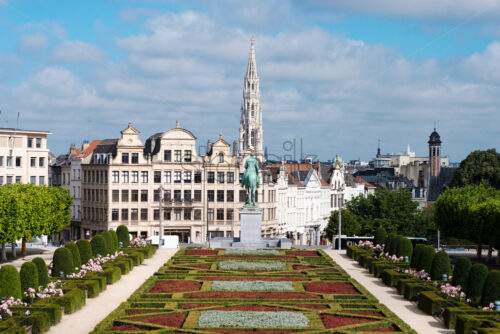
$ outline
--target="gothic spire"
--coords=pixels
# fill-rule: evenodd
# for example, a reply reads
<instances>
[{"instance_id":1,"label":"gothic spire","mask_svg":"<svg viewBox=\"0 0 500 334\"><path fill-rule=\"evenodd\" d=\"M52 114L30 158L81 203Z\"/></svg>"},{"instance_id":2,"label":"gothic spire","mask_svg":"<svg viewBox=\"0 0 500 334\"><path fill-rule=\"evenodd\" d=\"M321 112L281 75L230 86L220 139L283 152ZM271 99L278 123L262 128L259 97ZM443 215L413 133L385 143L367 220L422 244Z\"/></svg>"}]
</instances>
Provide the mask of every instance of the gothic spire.
<instances>
[{"instance_id":1,"label":"gothic spire","mask_svg":"<svg viewBox=\"0 0 500 334\"><path fill-rule=\"evenodd\" d=\"M248 62L247 71L245 78L246 80L251 79L257 78L258 77L257 73L257 69L255 55L255 50L254 46L255 42L255 38L253 34L252 33L251 40L251 45L249 58Z\"/></svg>"}]
</instances>

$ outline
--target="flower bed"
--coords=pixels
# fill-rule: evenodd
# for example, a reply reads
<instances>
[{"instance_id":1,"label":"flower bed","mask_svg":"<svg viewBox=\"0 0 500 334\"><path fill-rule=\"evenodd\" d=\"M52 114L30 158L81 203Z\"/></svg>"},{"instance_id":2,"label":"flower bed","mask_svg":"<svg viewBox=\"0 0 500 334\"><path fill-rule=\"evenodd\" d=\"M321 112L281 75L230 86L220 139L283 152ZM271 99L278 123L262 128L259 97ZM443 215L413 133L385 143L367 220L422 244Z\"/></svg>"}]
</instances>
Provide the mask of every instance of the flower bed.
<instances>
[{"instance_id":1,"label":"flower bed","mask_svg":"<svg viewBox=\"0 0 500 334\"><path fill-rule=\"evenodd\" d=\"M359 294L359 292L355 289L353 285L349 283L331 282L313 282L305 284L306 291L333 294Z\"/></svg>"},{"instance_id":2,"label":"flower bed","mask_svg":"<svg viewBox=\"0 0 500 334\"><path fill-rule=\"evenodd\" d=\"M319 256L317 252L309 251L291 251L287 253L287 255L294 256L310 256L317 257Z\"/></svg>"},{"instance_id":3,"label":"flower bed","mask_svg":"<svg viewBox=\"0 0 500 334\"><path fill-rule=\"evenodd\" d=\"M165 326L169 327L173 327L180 328L182 325L186 317L186 314L182 313L173 313L175 314L149 317L137 319L138 318L134 319L136 321L153 324Z\"/></svg>"},{"instance_id":4,"label":"flower bed","mask_svg":"<svg viewBox=\"0 0 500 334\"><path fill-rule=\"evenodd\" d=\"M277 256L281 253L277 250L262 250L258 249L258 250L237 249L236 249L229 249L224 252L224 255L238 255L269 256Z\"/></svg>"},{"instance_id":5,"label":"flower bed","mask_svg":"<svg viewBox=\"0 0 500 334\"><path fill-rule=\"evenodd\" d=\"M201 327L246 327L269 328L307 328L309 322L307 318L304 314L295 312L270 312L248 311L202 311L197 324Z\"/></svg>"},{"instance_id":6,"label":"flower bed","mask_svg":"<svg viewBox=\"0 0 500 334\"><path fill-rule=\"evenodd\" d=\"M195 255L203 256L208 255L216 255L217 253L217 251L215 250L186 250L185 253L185 255L190 255L188 256Z\"/></svg>"},{"instance_id":7,"label":"flower bed","mask_svg":"<svg viewBox=\"0 0 500 334\"><path fill-rule=\"evenodd\" d=\"M200 292L196 293L189 293L184 295L185 298L192 299L225 299L229 298L234 299L321 299L321 296L313 294L304 293L296 292L270 292L266 293L254 292Z\"/></svg>"},{"instance_id":8,"label":"flower bed","mask_svg":"<svg viewBox=\"0 0 500 334\"><path fill-rule=\"evenodd\" d=\"M375 321L373 319L359 318L347 317L335 315L326 314L322 314L321 319L324 325L327 329L340 327L348 325L358 324Z\"/></svg>"},{"instance_id":9,"label":"flower bed","mask_svg":"<svg viewBox=\"0 0 500 334\"><path fill-rule=\"evenodd\" d=\"M261 261L257 262L239 261L223 261L218 263L218 270L252 270L275 271L282 271L287 269L287 265L283 262L274 261L270 262Z\"/></svg>"},{"instance_id":10,"label":"flower bed","mask_svg":"<svg viewBox=\"0 0 500 334\"><path fill-rule=\"evenodd\" d=\"M212 281L212 290L215 291L294 291L293 287L291 282L277 282L255 281Z\"/></svg>"},{"instance_id":11,"label":"flower bed","mask_svg":"<svg viewBox=\"0 0 500 334\"><path fill-rule=\"evenodd\" d=\"M195 291L200 290L201 286L200 282L188 280L171 280L167 281L161 281L155 284L155 286L148 293L167 293L178 292Z\"/></svg>"},{"instance_id":12,"label":"flower bed","mask_svg":"<svg viewBox=\"0 0 500 334\"><path fill-rule=\"evenodd\" d=\"M266 276L260 277L240 277L236 276L234 277L205 277L201 279L204 281L267 281L271 282L278 281L308 281L308 279L307 278L297 277L264 277Z\"/></svg>"}]
</instances>

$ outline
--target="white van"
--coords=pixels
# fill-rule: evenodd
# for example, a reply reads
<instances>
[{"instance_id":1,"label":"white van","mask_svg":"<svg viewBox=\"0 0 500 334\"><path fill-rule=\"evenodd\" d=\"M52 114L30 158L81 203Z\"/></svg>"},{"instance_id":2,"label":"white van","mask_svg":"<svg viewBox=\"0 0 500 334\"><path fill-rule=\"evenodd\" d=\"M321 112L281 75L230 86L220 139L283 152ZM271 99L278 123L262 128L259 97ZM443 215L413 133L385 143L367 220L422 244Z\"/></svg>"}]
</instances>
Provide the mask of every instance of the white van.
<instances>
[{"instance_id":1,"label":"white van","mask_svg":"<svg viewBox=\"0 0 500 334\"><path fill-rule=\"evenodd\" d=\"M164 244L160 247L163 248L171 248L169 249L175 248L179 248L179 236L175 235L163 235L162 239L163 243ZM154 245L158 245L159 243L159 235L155 235L147 238L146 241Z\"/></svg>"}]
</instances>

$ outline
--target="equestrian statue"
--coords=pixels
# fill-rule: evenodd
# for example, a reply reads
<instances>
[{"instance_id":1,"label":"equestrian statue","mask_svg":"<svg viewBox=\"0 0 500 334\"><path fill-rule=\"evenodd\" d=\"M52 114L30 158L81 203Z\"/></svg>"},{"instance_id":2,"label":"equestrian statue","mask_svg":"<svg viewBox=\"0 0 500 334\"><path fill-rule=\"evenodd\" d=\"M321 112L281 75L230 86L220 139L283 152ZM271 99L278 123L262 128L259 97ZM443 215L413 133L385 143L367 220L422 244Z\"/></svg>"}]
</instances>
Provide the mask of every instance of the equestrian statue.
<instances>
[{"instance_id":1,"label":"equestrian statue","mask_svg":"<svg viewBox=\"0 0 500 334\"><path fill-rule=\"evenodd\" d=\"M259 207L255 201L255 194L258 187L259 189L259 164L257 159L251 153L249 157L245 163L245 171L243 177L243 182L242 186L246 187L245 188L246 194L246 201L244 207Z\"/></svg>"}]
</instances>

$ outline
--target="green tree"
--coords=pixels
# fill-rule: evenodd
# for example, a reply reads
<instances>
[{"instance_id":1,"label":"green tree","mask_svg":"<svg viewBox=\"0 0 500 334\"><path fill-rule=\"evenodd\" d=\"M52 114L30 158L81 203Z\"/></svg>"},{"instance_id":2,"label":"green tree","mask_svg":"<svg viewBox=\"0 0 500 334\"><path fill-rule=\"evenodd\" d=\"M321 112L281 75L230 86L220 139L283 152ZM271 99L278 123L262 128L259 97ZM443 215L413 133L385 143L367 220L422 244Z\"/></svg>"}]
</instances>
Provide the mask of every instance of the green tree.
<instances>
[{"instance_id":1,"label":"green tree","mask_svg":"<svg viewBox=\"0 0 500 334\"><path fill-rule=\"evenodd\" d=\"M349 211L345 209L342 209L341 214L342 215L341 220L341 233L348 236L359 235L361 229L358 221L354 215ZM329 222L325 230L327 237L331 242L334 236L338 235L338 211L332 211L329 220Z\"/></svg>"},{"instance_id":2,"label":"green tree","mask_svg":"<svg viewBox=\"0 0 500 334\"><path fill-rule=\"evenodd\" d=\"M451 183L451 187L462 187L470 185L482 185L486 187L492 187L500 190L500 153L497 153L495 149L493 148L485 151L477 150L469 154L460 164L454 173L453 178Z\"/></svg>"},{"instance_id":3,"label":"green tree","mask_svg":"<svg viewBox=\"0 0 500 334\"><path fill-rule=\"evenodd\" d=\"M23 225L19 223L17 217L19 216L20 206L19 196L14 185L4 185L0 187L0 242L2 245L2 253L1 257L3 262L7 261L5 243L13 243L20 238L23 229Z\"/></svg>"},{"instance_id":4,"label":"green tree","mask_svg":"<svg viewBox=\"0 0 500 334\"><path fill-rule=\"evenodd\" d=\"M472 228L474 232L482 236L481 241L486 242L491 246L495 247L498 251L500 248L500 195L499 198L490 198L482 202L471 205L470 212L472 218L473 224ZM497 264L500 264L500 250L497 256Z\"/></svg>"}]
</instances>

